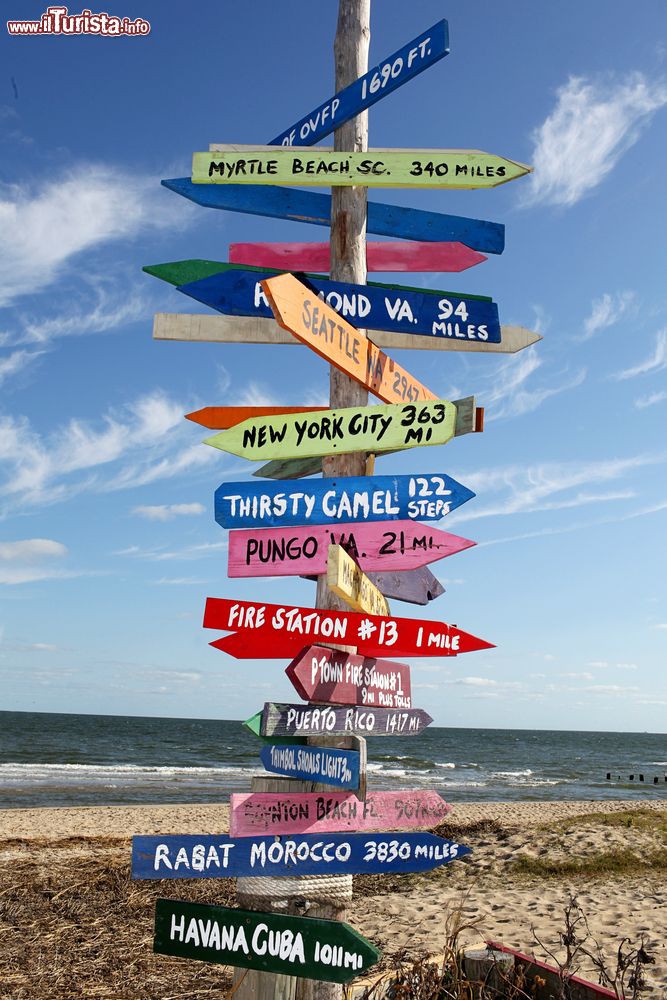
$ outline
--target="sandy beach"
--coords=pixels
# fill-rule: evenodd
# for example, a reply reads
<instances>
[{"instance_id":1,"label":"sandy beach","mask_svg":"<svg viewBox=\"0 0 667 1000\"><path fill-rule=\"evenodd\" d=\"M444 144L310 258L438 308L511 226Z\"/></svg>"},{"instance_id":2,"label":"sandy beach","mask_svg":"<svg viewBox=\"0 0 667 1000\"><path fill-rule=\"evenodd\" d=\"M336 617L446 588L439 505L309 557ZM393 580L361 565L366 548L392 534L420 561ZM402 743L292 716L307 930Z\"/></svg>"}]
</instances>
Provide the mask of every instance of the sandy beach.
<instances>
[{"instance_id":1,"label":"sandy beach","mask_svg":"<svg viewBox=\"0 0 667 1000\"><path fill-rule=\"evenodd\" d=\"M469 857L428 874L355 878L355 895L348 909L347 921L389 954L401 948L438 953L443 947L447 914L458 908L470 926L461 939L465 945L493 939L546 959L546 951L558 952L564 910L570 896L575 895L610 967L623 937L637 944L641 938L654 963L645 967L651 997L667 996L667 802L648 799L642 802L602 801L488 803L457 805L439 832L474 849ZM133 834L226 833L228 826L227 807L222 805L172 806L0 810L0 997L16 1000L75 998L160 998L225 996L229 970L203 963L193 963L152 955L152 910L157 895L225 904L234 902L234 880L135 883L129 879L130 839ZM580 973L595 976L584 960Z\"/></svg>"}]
</instances>

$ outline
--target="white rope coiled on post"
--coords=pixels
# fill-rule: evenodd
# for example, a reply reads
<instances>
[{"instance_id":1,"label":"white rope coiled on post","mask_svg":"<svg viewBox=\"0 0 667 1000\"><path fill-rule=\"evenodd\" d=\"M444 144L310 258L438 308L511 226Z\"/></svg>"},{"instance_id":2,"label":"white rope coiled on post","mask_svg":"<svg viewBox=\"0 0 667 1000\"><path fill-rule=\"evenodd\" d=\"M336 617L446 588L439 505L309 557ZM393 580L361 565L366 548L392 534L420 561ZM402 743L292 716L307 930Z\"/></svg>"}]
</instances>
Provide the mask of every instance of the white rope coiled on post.
<instances>
[{"instance_id":1,"label":"white rope coiled on post","mask_svg":"<svg viewBox=\"0 0 667 1000\"><path fill-rule=\"evenodd\" d=\"M345 902L352 898L352 875L324 876L274 877L268 876L238 877L237 882L237 897L279 900L291 897L305 898L310 901Z\"/></svg>"}]
</instances>

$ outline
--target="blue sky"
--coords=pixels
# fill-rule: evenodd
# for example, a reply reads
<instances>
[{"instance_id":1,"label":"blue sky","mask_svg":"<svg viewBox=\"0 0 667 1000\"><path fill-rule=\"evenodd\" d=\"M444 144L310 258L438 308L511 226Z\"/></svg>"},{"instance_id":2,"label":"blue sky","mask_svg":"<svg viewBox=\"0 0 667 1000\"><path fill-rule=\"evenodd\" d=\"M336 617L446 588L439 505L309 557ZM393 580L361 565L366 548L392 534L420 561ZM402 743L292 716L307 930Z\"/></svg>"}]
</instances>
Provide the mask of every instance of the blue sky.
<instances>
[{"instance_id":1,"label":"blue sky","mask_svg":"<svg viewBox=\"0 0 667 1000\"><path fill-rule=\"evenodd\" d=\"M113 0L102 9L151 22L151 35L137 38L47 37L0 40L0 709L243 718L270 700L295 699L279 661L236 661L209 647L201 622L206 595L312 605L314 588L303 580L231 581L226 577L226 535L213 519L213 493L222 481L246 478L255 467L199 443L205 434L182 415L201 406L249 402L324 403L328 383L325 363L302 348L153 342L153 312L201 312L204 308L141 271L141 265L195 257L225 260L229 241L323 240L322 228L200 209L160 186L160 178L188 175L192 152L215 142L263 143L331 95L336 2L304 0L183 4ZM474 148L534 164L534 175L488 191L381 191L377 200L505 223L506 252L461 275L412 275L406 283L490 295L499 303L501 321L538 329L545 339L516 356L397 351L397 360L444 398L475 394L488 413L485 433L378 461L378 472L446 471L478 494L440 526L477 540L477 547L433 565L447 592L425 612L394 601L393 613L440 618L497 644L497 649L448 659L412 661L413 695L439 725L665 731L667 443L667 303L664 237L667 100L666 9L662 0L628 6L612 0L561 0L560 4L374 0L370 64L376 63L445 15L450 25L451 55L370 110L371 146ZM17 0L5 5L5 17L39 19L44 5Z\"/></svg>"}]
</instances>

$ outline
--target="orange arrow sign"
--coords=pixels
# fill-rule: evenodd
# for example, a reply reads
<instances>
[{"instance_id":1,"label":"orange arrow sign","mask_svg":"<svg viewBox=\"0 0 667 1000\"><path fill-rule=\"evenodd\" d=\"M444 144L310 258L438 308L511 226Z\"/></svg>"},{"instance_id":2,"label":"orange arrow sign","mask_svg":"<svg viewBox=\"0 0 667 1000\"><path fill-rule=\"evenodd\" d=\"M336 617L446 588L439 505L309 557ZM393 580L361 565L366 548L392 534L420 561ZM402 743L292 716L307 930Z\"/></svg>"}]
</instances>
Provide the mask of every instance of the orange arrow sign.
<instances>
[{"instance_id":1,"label":"orange arrow sign","mask_svg":"<svg viewBox=\"0 0 667 1000\"><path fill-rule=\"evenodd\" d=\"M323 358L367 388L386 403L416 402L420 400L432 400L438 398L408 372L390 358L362 333L351 325L294 276L288 273L261 282L278 324L311 348Z\"/></svg>"}]
</instances>

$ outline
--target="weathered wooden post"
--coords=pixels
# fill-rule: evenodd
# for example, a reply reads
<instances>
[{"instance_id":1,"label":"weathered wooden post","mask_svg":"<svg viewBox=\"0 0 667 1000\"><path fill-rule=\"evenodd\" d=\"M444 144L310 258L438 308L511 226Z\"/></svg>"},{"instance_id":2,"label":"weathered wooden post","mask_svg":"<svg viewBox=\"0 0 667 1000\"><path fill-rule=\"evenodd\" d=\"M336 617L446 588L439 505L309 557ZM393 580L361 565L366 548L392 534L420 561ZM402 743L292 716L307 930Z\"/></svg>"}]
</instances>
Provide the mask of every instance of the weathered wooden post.
<instances>
[{"instance_id":1,"label":"weathered wooden post","mask_svg":"<svg viewBox=\"0 0 667 1000\"><path fill-rule=\"evenodd\" d=\"M333 187L332 194L330 247L331 258L330 275L332 279L363 285L366 281L366 227L367 189L363 187ZM370 37L370 0L340 0L334 48L335 70L335 91L339 92L367 72ZM342 989L340 984L237 970L234 977L236 1000L340 1000ZM345 875L327 879L327 897L308 898L308 889L314 890L315 880L294 880L290 891L297 893L297 884L303 885L303 896L293 895L288 899L262 898L262 908L321 918L343 920L345 916L345 899L351 897L352 875ZM329 408L367 405L368 390L332 365L330 369ZM368 112L364 111L334 132L334 148L338 151L365 151L368 147ZM323 459L323 476L328 477L355 476L365 475L366 454L356 453ZM309 791L327 787L286 779L254 778L252 784L253 792L288 790ZM346 604L328 589L326 573L318 577L316 607L346 609ZM239 880L237 899L240 907L257 905L257 878ZM340 741L328 740L318 737L310 740L319 744L341 745ZM248 890L254 891L252 897L245 895Z\"/></svg>"}]
</instances>

